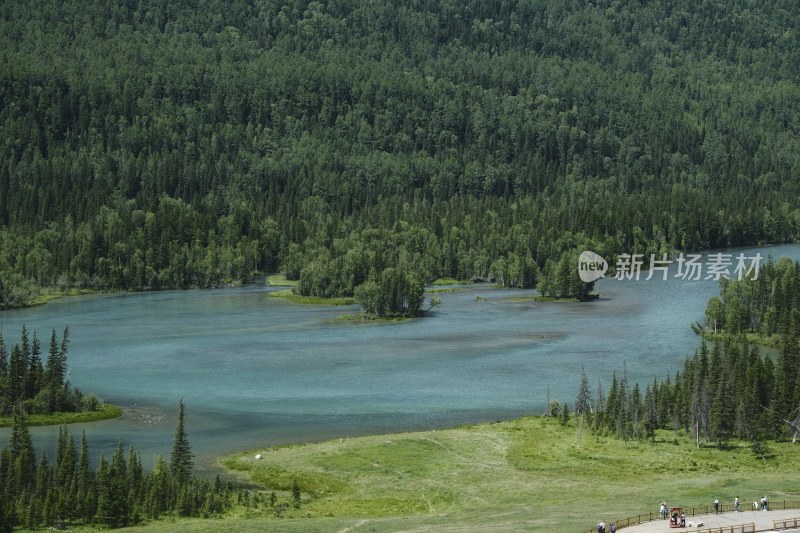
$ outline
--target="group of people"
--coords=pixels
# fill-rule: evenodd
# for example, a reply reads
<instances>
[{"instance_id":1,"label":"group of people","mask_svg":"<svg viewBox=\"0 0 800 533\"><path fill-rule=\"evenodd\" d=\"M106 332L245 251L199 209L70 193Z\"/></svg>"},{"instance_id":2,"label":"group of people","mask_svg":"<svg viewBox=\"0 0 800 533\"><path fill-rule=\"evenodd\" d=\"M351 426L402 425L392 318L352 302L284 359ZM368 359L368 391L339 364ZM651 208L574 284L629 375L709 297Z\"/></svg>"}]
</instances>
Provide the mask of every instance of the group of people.
<instances>
[{"instance_id":1,"label":"group of people","mask_svg":"<svg viewBox=\"0 0 800 533\"><path fill-rule=\"evenodd\" d=\"M768 511L768 500L766 495L758 502L753 502L753 510L756 510L758 508L763 511ZM734 511L739 513L740 505L740 500L738 496L734 500ZM714 503L715 512L718 513L719 511L719 500L715 498Z\"/></svg>"},{"instance_id":2,"label":"group of people","mask_svg":"<svg viewBox=\"0 0 800 533\"><path fill-rule=\"evenodd\" d=\"M683 512L679 518L676 510L671 517L666 502L661 502L659 514L662 519L671 518L673 524L676 524L678 519L680 519L680 525L685 526L685 512ZM763 512L768 510L768 500L765 495L760 501L760 508ZM734 511L738 512L740 508L740 500L738 496L734 500ZM715 497L714 504L715 513L720 513L720 502ZM756 502L752 503L755 510L759 504Z\"/></svg>"},{"instance_id":3,"label":"group of people","mask_svg":"<svg viewBox=\"0 0 800 533\"><path fill-rule=\"evenodd\" d=\"M675 526L686 527L686 516L685 511L681 510L680 516L677 511L673 511L671 518L671 524Z\"/></svg>"},{"instance_id":4,"label":"group of people","mask_svg":"<svg viewBox=\"0 0 800 533\"><path fill-rule=\"evenodd\" d=\"M672 525L678 526L685 527L686 520L686 516L685 511L681 510L680 515L676 509L670 517L669 507L668 509L666 502L661 502L659 514L662 519L670 518Z\"/></svg>"},{"instance_id":5,"label":"group of people","mask_svg":"<svg viewBox=\"0 0 800 533\"><path fill-rule=\"evenodd\" d=\"M601 520L598 524L597 528L597 532L600 533L607 533L606 531L606 527L605 522ZM610 524L608 533L616 533L616 526L614 522L611 522Z\"/></svg>"},{"instance_id":6,"label":"group of people","mask_svg":"<svg viewBox=\"0 0 800 533\"><path fill-rule=\"evenodd\" d=\"M677 509L670 514L670 510L666 502L661 502L659 516L663 519L669 518L671 525L685 527L686 525L686 513L682 509L680 515ZM616 533L616 526L614 522L610 523L608 532L606 530L606 526L605 522L601 520L598 524L597 529L598 533ZM765 495L760 501L760 508L763 512L768 510L768 500ZM740 500L738 496L734 500L734 511L738 513L740 505ZM715 513L719 513L720 509L720 502L715 497L714 504ZM758 503L754 501L753 505L754 509L757 507Z\"/></svg>"}]
</instances>

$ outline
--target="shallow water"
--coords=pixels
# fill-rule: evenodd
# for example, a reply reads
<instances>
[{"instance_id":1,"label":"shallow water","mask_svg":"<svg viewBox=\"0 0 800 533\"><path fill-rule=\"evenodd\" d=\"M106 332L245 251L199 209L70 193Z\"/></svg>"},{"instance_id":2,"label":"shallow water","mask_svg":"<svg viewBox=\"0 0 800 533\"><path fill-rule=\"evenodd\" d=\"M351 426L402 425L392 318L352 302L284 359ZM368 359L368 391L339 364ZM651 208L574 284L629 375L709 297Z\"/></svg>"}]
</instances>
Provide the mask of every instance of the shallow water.
<instances>
[{"instance_id":1,"label":"shallow water","mask_svg":"<svg viewBox=\"0 0 800 533\"><path fill-rule=\"evenodd\" d=\"M330 324L331 319L359 308L303 306L265 295L273 289L258 284L236 289L108 295L64 298L40 307L0 313L7 342L14 342L23 322L46 344L51 328L70 327L69 374L74 384L126 409L121 419L70 426L76 436L85 428L93 450L110 454L118 441L137 446L147 464L158 454L168 456L180 397L188 406L187 426L198 466L208 468L212 459L219 454L269 445L413 429L434 428L543 412L548 397L573 404L582 368L587 370L593 389L601 378L607 391L612 371L625 365L630 380L644 383L673 372L699 346L689 324L702 320L707 299L718 291L714 280L688 281L672 278L635 281L602 280L596 285L602 300L588 303L545 303L508 301L534 291L499 290L484 284L439 294L444 305L424 319L400 323L357 325ZM800 258L800 244L744 249L746 253ZM57 428L32 428L37 448L51 448ZM8 429L0 431L0 442L7 440Z\"/></svg>"}]
</instances>

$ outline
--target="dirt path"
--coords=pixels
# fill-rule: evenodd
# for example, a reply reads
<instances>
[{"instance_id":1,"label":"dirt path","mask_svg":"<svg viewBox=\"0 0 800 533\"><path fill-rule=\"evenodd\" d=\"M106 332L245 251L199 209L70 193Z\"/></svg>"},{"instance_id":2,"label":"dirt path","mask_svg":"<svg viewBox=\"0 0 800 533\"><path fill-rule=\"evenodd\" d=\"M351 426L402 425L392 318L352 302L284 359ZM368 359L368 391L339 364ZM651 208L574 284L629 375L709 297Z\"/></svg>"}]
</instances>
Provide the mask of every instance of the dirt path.
<instances>
[{"instance_id":1,"label":"dirt path","mask_svg":"<svg viewBox=\"0 0 800 533\"><path fill-rule=\"evenodd\" d=\"M703 522L701 529L712 527L727 527L742 524L754 523L757 531L773 531L773 520L800 517L800 510L795 509L775 510L766 512L758 511L724 512L726 513L699 515L692 517L687 517L687 527L689 522ZM667 520L656 520L648 523L623 528L618 531L622 533L659 533L696 531L698 527L691 527L676 529L671 529Z\"/></svg>"}]
</instances>

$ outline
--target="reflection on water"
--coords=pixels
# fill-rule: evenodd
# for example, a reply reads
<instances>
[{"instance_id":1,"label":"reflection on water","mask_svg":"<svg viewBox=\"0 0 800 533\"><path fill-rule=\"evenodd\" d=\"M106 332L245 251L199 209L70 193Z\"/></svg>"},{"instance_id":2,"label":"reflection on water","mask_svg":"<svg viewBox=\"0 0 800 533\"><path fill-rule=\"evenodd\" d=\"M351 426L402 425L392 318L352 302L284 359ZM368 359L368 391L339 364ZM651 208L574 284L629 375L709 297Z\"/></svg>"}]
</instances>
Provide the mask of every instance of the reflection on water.
<instances>
[{"instance_id":1,"label":"reflection on water","mask_svg":"<svg viewBox=\"0 0 800 533\"><path fill-rule=\"evenodd\" d=\"M485 285L439 294L444 304L428 318L401 323L361 325L330 324L331 319L358 307L308 307L265 296L270 289L260 285L234 289L63 298L41 307L0 313L7 341L12 342L23 323L45 340L52 328L71 327L70 363L72 380L77 386L125 408L125 415L117 420L72 426L75 436L85 429L93 449L110 455L119 440L137 446L147 464L158 454L168 456L180 397L188 406L187 423L198 465L207 466L213 456L241 449L362 434L446 426L543 412L547 397L572 404L583 367L594 385L625 362L630 380L646 382L673 370L699 345L689 326L692 321L702 321L706 300L718 291L713 280L688 281L672 279L621 282L608 278L597 283L602 300L588 303L543 303L508 300L531 292L501 290ZM37 447L51 448L57 428L32 428ZM763 255L800 257L800 245L758 248ZM7 440L8 430L1 430L0 439Z\"/></svg>"}]
</instances>

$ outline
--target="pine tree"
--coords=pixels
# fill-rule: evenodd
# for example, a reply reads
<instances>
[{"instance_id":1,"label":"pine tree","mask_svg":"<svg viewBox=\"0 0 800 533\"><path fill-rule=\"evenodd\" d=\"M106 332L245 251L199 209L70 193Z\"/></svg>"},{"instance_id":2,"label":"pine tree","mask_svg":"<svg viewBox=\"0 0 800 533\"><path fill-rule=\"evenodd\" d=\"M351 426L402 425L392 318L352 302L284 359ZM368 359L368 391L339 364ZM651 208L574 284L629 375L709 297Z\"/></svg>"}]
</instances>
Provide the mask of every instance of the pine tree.
<instances>
[{"instance_id":1,"label":"pine tree","mask_svg":"<svg viewBox=\"0 0 800 533\"><path fill-rule=\"evenodd\" d=\"M6 445L0 452L0 501L11 501L15 489L12 485L13 477L13 462L9 448ZM8 510L9 514L11 511L9 508Z\"/></svg>"},{"instance_id":2,"label":"pine tree","mask_svg":"<svg viewBox=\"0 0 800 533\"><path fill-rule=\"evenodd\" d=\"M293 500L294 507L299 510L301 503L301 492L298 484L296 480L293 479L291 489Z\"/></svg>"},{"instance_id":3,"label":"pine tree","mask_svg":"<svg viewBox=\"0 0 800 533\"><path fill-rule=\"evenodd\" d=\"M11 533L13 529L13 523L11 519L10 512L10 506L7 507L7 505L3 498L0 498L0 533Z\"/></svg>"},{"instance_id":4,"label":"pine tree","mask_svg":"<svg viewBox=\"0 0 800 533\"><path fill-rule=\"evenodd\" d=\"M624 440L627 447L627 442L631 434L631 421L629 409L629 397L627 371L625 363L623 361L623 371L621 379L619 381L616 404L616 429L618 436Z\"/></svg>"},{"instance_id":5,"label":"pine tree","mask_svg":"<svg viewBox=\"0 0 800 533\"><path fill-rule=\"evenodd\" d=\"M26 374L24 390L24 396L27 400L35 398L39 391L42 383L43 369L41 359L41 349L39 341L34 331L30 349L30 354L27 362L28 366Z\"/></svg>"},{"instance_id":6,"label":"pine tree","mask_svg":"<svg viewBox=\"0 0 800 533\"><path fill-rule=\"evenodd\" d=\"M658 416L655 396L649 384L645 392L644 402L645 404L645 420L644 425L645 433L645 437L655 441L655 431L658 426Z\"/></svg>"},{"instance_id":7,"label":"pine tree","mask_svg":"<svg viewBox=\"0 0 800 533\"><path fill-rule=\"evenodd\" d=\"M588 415L591 411L591 392L589 386L588 379L584 368L582 368L581 379L578 394L575 401L575 409L574 410L576 415Z\"/></svg>"},{"instance_id":8,"label":"pine tree","mask_svg":"<svg viewBox=\"0 0 800 533\"><path fill-rule=\"evenodd\" d=\"M79 457L77 475L79 489L87 492L92 484L93 482L93 473L90 466L90 458L89 454L88 441L84 430L82 434L80 455Z\"/></svg>"},{"instance_id":9,"label":"pine tree","mask_svg":"<svg viewBox=\"0 0 800 533\"><path fill-rule=\"evenodd\" d=\"M99 466L97 470L97 501L95 518L105 524L111 526L114 522L114 518L112 509L113 505L113 498L110 479L110 467L106 459L104 453L101 457Z\"/></svg>"},{"instance_id":10,"label":"pine tree","mask_svg":"<svg viewBox=\"0 0 800 533\"><path fill-rule=\"evenodd\" d=\"M26 381L27 365L27 361L23 351L17 344L13 346L11 353L6 391L6 404L8 409L12 409L15 404L23 399L24 389L24 385Z\"/></svg>"},{"instance_id":11,"label":"pine tree","mask_svg":"<svg viewBox=\"0 0 800 533\"><path fill-rule=\"evenodd\" d=\"M107 523L112 527L126 526L129 522L130 508L129 488L127 482L127 469L122 442L120 440L115 450L110 467L109 474L109 492L110 496L109 515L110 520Z\"/></svg>"},{"instance_id":12,"label":"pine tree","mask_svg":"<svg viewBox=\"0 0 800 533\"><path fill-rule=\"evenodd\" d=\"M68 429L64 426L63 431L63 436L59 440L60 448L57 453L57 461L55 465L56 471L56 481L59 486L64 487L70 487L76 474L76 469L78 462L78 454L74 440Z\"/></svg>"},{"instance_id":13,"label":"pine tree","mask_svg":"<svg viewBox=\"0 0 800 533\"><path fill-rule=\"evenodd\" d=\"M143 470L140 457L132 445L129 449L128 462L128 478L127 482L132 491L138 491L143 477Z\"/></svg>"},{"instance_id":14,"label":"pine tree","mask_svg":"<svg viewBox=\"0 0 800 533\"><path fill-rule=\"evenodd\" d=\"M45 374L48 390L47 399L49 412L55 412L61 409L60 401L61 395L60 393L64 386L64 382L66 369L65 353L60 350L58 344L55 329L53 329L51 333L48 355L45 367Z\"/></svg>"},{"instance_id":15,"label":"pine tree","mask_svg":"<svg viewBox=\"0 0 800 533\"><path fill-rule=\"evenodd\" d=\"M719 382L716 387L716 393L712 402L710 426L711 434L716 442L718 447L722 447L725 442L730 438L732 431L732 420L733 418L731 405L729 381L729 373L727 369L723 369L719 374Z\"/></svg>"},{"instance_id":16,"label":"pine tree","mask_svg":"<svg viewBox=\"0 0 800 533\"><path fill-rule=\"evenodd\" d=\"M18 403L14 408L12 416L13 418L13 424L11 437L9 445L11 456L11 460L14 464L15 472L15 493L18 494L24 490L33 487L35 480L36 460L31 438L21 406Z\"/></svg>"},{"instance_id":17,"label":"pine tree","mask_svg":"<svg viewBox=\"0 0 800 533\"><path fill-rule=\"evenodd\" d=\"M44 502L51 483L49 463L47 453L42 452L36 471L36 479L34 487L34 495Z\"/></svg>"},{"instance_id":18,"label":"pine tree","mask_svg":"<svg viewBox=\"0 0 800 533\"><path fill-rule=\"evenodd\" d=\"M191 447L185 429L185 406L181 398L179 405L178 421L174 436L173 446L170 457L170 471L175 482L180 486L185 485L191 478L193 463L193 457L191 451Z\"/></svg>"},{"instance_id":19,"label":"pine tree","mask_svg":"<svg viewBox=\"0 0 800 533\"><path fill-rule=\"evenodd\" d=\"M620 413L619 404L619 384L616 374L616 370L612 374L612 380L606 401L604 415L607 429L614 430L617 428L617 424Z\"/></svg>"},{"instance_id":20,"label":"pine tree","mask_svg":"<svg viewBox=\"0 0 800 533\"><path fill-rule=\"evenodd\" d=\"M149 476L149 489L145 498L144 507L146 515L152 518L156 518L162 513L166 511L172 507L174 500L169 466L160 455L158 456L152 469Z\"/></svg>"},{"instance_id":21,"label":"pine tree","mask_svg":"<svg viewBox=\"0 0 800 533\"><path fill-rule=\"evenodd\" d=\"M629 419L631 424L632 434L634 438L641 438L642 420L642 400L640 388L638 383L636 383L630 397L628 413L629 413Z\"/></svg>"},{"instance_id":22,"label":"pine tree","mask_svg":"<svg viewBox=\"0 0 800 533\"><path fill-rule=\"evenodd\" d=\"M9 363L8 358L8 354L3 335L1 327L0 329L0 380L6 377L9 370L8 365Z\"/></svg>"},{"instance_id":23,"label":"pine tree","mask_svg":"<svg viewBox=\"0 0 800 533\"><path fill-rule=\"evenodd\" d=\"M34 496L29 499L27 509L25 509L25 518L24 522L29 531L35 531L41 520L42 511L47 511L42 504L44 500L39 500L39 497Z\"/></svg>"},{"instance_id":24,"label":"pine tree","mask_svg":"<svg viewBox=\"0 0 800 533\"><path fill-rule=\"evenodd\" d=\"M606 399L602 385L602 382L598 379L597 391L597 395L595 399L595 412L594 427L598 428L602 427L605 423L605 411Z\"/></svg>"}]
</instances>

